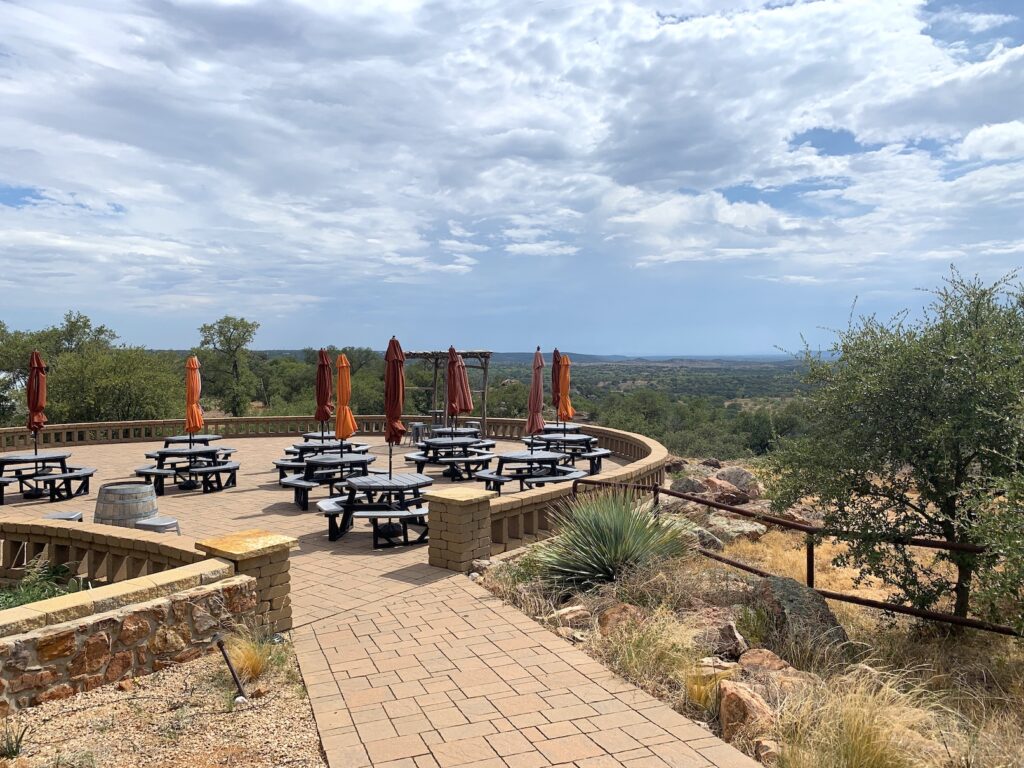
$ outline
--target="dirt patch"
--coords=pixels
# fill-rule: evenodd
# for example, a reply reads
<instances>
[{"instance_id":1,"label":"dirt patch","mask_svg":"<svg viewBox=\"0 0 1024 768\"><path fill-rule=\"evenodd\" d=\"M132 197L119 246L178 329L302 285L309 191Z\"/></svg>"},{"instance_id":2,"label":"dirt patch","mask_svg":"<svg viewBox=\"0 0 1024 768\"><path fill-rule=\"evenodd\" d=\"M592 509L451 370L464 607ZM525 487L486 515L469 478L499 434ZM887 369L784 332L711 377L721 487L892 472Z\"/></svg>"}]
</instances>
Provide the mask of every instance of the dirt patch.
<instances>
[{"instance_id":1,"label":"dirt patch","mask_svg":"<svg viewBox=\"0 0 1024 768\"><path fill-rule=\"evenodd\" d=\"M130 682L128 691L110 685L60 701L51 702L22 712L11 718L12 724L29 726L20 758L0 762L0 767L23 768L134 768L141 765L157 768L277 768L323 768L326 764L321 752L318 734L295 659L289 648L285 659L258 682L246 687L250 691L260 686L266 693L244 705L233 705L233 687L219 652Z\"/></svg>"}]
</instances>

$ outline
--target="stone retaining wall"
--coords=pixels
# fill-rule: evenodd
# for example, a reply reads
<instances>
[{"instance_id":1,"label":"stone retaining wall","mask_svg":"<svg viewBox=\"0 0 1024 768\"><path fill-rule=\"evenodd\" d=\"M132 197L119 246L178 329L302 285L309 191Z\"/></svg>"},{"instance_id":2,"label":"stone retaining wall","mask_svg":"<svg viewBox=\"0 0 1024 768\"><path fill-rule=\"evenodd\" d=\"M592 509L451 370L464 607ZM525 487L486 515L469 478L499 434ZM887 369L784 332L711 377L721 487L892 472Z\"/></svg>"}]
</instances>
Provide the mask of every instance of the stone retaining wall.
<instances>
[{"instance_id":1,"label":"stone retaining wall","mask_svg":"<svg viewBox=\"0 0 1024 768\"><path fill-rule=\"evenodd\" d=\"M251 621L258 604L256 580L249 576L240 575L111 611L97 613L0 639L0 718L11 711L66 697L129 677L145 675L170 665L197 658L210 648L215 633L241 622Z\"/></svg>"}]
</instances>

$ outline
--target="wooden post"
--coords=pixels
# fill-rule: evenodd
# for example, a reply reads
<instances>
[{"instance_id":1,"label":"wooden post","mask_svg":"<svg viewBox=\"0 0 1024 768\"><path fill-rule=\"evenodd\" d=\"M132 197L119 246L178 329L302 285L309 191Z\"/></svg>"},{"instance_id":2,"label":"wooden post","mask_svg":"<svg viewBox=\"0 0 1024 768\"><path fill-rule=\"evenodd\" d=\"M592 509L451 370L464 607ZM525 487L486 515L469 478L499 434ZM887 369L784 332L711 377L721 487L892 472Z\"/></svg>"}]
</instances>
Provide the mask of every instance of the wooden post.
<instances>
[{"instance_id":1,"label":"wooden post","mask_svg":"<svg viewBox=\"0 0 1024 768\"><path fill-rule=\"evenodd\" d=\"M437 411L437 395L438 373L438 361L435 357L433 360L433 385L432 404L431 409Z\"/></svg>"},{"instance_id":2,"label":"wooden post","mask_svg":"<svg viewBox=\"0 0 1024 768\"><path fill-rule=\"evenodd\" d=\"M488 426L487 420L488 386L489 354L481 359L481 364L483 371L483 381L482 404L481 409L482 413L481 428L481 436L485 438L488 436L487 428Z\"/></svg>"}]
</instances>

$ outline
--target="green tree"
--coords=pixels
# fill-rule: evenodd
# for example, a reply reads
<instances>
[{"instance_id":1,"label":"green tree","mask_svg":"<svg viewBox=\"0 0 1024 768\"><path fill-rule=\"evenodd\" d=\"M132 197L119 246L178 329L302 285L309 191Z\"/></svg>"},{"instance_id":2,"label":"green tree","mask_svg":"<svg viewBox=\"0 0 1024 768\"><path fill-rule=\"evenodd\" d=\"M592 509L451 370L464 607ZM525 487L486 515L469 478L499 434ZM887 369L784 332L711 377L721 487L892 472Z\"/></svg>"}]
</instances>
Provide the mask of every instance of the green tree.
<instances>
[{"instance_id":1,"label":"green tree","mask_svg":"<svg viewBox=\"0 0 1024 768\"><path fill-rule=\"evenodd\" d=\"M246 413L259 388L259 383L250 366L250 345L254 339L260 323L232 316L225 316L215 322L202 325L199 329L201 340L198 352L203 365L204 382L209 388L209 393L219 401L223 409L233 416L241 416Z\"/></svg>"},{"instance_id":2,"label":"green tree","mask_svg":"<svg viewBox=\"0 0 1024 768\"><path fill-rule=\"evenodd\" d=\"M1005 416L1020 406L1024 381L1024 295L1006 278L989 286L954 271L919 320L911 321L905 313L885 323L873 317L861 318L839 334L830 355L822 357L806 352L807 382L812 389L806 400L808 422L804 436L785 441L768 462L774 476L770 493L780 509L811 496L822 512L826 527L856 531L865 538L852 540L838 563L858 567L863 577L875 577L896 590L895 598L925 609L952 593L954 614L967 615L973 577L985 563L972 555L909 548L880 541L887 536L938 538L951 543L978 543L977 525L992 509L978 501L986 477L1007 475L1019 458L1015 430Z\"/></svg>"},{"instance_id":3,"label":"green tree","mask_svg":"<svg viewBox=\"0 0 1024 768\"><path fill-rule=\"evenodd\" d=\"M182 417L184 413L184 387L182 363L173 353L154 353L139 347L123 347L105 348L96 346L60 356L59 363L48 376L48 390L53 396L47 408L50 421L54 423L101 421L120 421Z\"/></svg>"}]
</instances>

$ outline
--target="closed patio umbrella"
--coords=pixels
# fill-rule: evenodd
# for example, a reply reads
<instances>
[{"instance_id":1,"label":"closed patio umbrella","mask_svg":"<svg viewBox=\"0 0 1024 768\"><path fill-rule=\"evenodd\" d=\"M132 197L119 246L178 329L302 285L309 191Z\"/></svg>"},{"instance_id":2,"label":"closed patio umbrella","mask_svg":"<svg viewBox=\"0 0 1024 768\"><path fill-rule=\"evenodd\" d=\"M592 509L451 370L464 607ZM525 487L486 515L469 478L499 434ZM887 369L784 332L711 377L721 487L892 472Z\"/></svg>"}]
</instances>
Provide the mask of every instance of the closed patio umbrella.
<instances>
[{"instance_id":1,"label":"closed patio umbrella","mask_svg":"<svg viewBox=\"0 0 1024 768\"><path fill-rule=\"evenodd\" d=\"M358 429L350 407L351 393L351 377L350 364L345 354L339 354L336 363L338 377L337 384L337 399L338 403L336 415L335 432L338 439L342 441L352 436Z\"/></svg>"},{"instance_id":2,"label":"closed patio umbrella","mask_svg":"<svg viewBox=\"0 0 1024 768\"><path fill-rule=\"evenodd\" d=\"M334 411L332 399L333 395L333 387L331 363L325 349L321 348L318 354L318 362L316 372L316 387L315 392L316 402L315 419L321 423L321 437L323 437L326 422L332 418Z\"/></svg>"},{"instance_id":3,"label":"closed patio umbrella","mask_svg":"<svg viewBox=\"0 0 1024 768\"><path fill-rule=\"evenodd\" d=\"M543 382L543 372L544 362L538 345L534 357L532 367L532 376L528 400L528 411L525 431L527 435L535 435L543 432L545 424L542 413L544 401ZM532 453L534 446L532 440L530 446Z\"/></svg>"},{"instance_id":4,"label":"closed patio umbrella","mask_svg":"<svg viewBox=\"0 0 1024 768\"><path fill-rule=\"evenodd\" d=\"M447 384L447 412L449 416L454 417L454 422L453 426L457 426L457 419L460 414L470 414L474 408L468 380L468 375L463 358L455 351L454 347L450 347L448 353Z\"/></svg>"},{"instance_id":5,"label":"closed patio umbrella","mask_svg":"<svg viewBox=\"0 0 1024 768\"><path fill-rule=\"evenodd\" d=\"M38 351L33 351L30 357L29 373L26 391L29 414L26 427L33 433L35 454L38 454L38 433L48 421L44 412L47 400L46 378L47 368Z\"/></svg>"},{"instance_id":6,"label":"closed patio umbrella","mask_svg":"<svg viewBox=\"0 0 1024 768\"><path fill-rule=\"evenodd\" d=\"M560 393L557 406L558 417L563 423L571 420L576 413L571 401L570 394L571 372L571 358L567 355L563 355L560 360L559 383Z\"/></svg>"},{"instance_id":7,"label":"closed patio umbrella","mask_svg":"<svg viewBox=\"0 0 1024 768\"><path fill-rule=\"evenodd\" d=\"M401 420L404 403L405 384L404 373L404 367L405 355L398 340L393 336L389 343L385 356L384 390L385 410L385 439L389 448L389 477L392 477L392 460L393 446L400 443L406 431L406 427Z\"/></svg>"},{"instance_id":8,"label":"closed patio umbrella","mask_svg":"<svg viewBox=\"0 0 1024 768\"><path fill-rule=\"evenodd\" d=\"M557 424L560 401L560 376L562 356L557 348L555 348L552 355L551 388L552 386L552 404L556 412L556 424Z\"/></svg>"},{"instance_id":9,"label":"closed patio umbrella","mask_svg":"<svg viewBox=\"0 0 1024 768\"><path fill-rule=\"evenodd\" d=\"M193 446L192 436L204 428L204 416L200 405L201 385L200 363L196 356L190 356L185 362L186 375L185 379L186 389L186 401L185 428L190 437L189 446Z\"/></svg>"}]
</instances>

